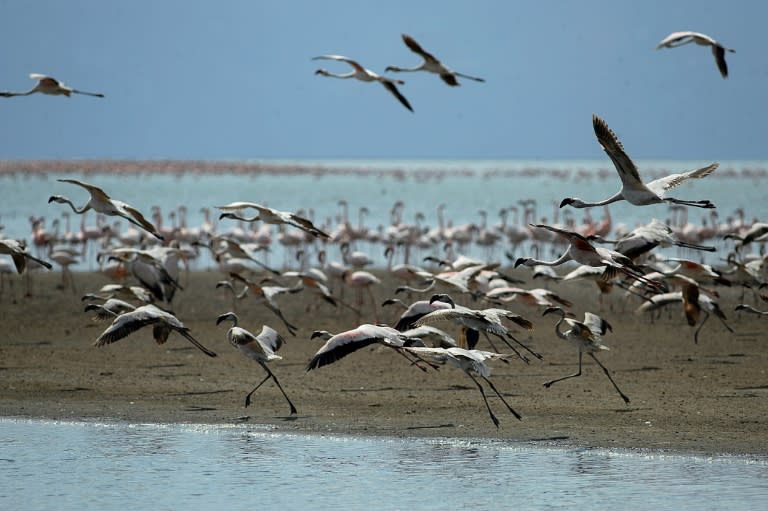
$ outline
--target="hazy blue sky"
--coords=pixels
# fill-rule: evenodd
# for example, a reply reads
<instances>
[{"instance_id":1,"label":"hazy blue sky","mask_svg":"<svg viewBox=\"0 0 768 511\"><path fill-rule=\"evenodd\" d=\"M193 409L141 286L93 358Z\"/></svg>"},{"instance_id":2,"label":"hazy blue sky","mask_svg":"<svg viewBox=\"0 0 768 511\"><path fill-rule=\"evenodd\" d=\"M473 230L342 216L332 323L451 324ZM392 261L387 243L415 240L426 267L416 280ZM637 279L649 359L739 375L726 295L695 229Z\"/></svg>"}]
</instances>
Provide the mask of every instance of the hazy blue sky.
<instances>
[{"instance_id":1,"label":"hazy blue sky","mask_svg":"<svg viewBox=\"0 0 768 511\"><path fill-rule=\"evenodd\" d=\"M600 159L605 157L593 136L591 114L604 116L634 158L723 160L768 158L768 58L768 2L710 0L660 1L474 1L458 2L304 0L300 1L80 0L0 1L0 90L25 90L33 85L29 72L47 73L76 88L105 92L107 98L34 96L0 99L0 159L37 158L104 158L243 159L276 158L485 158ZM487 83L464 82L461 87L449 88L434 75L415 73L399 75L408 82L401 89L416 111L410 114L381 85L314 76L319 64L338 73L349 70L344 63L310 61L313 56L328 53L345 54L378 73L391 64L411 67L420 61L399 39L406 32L454 69L487 78ZM709 49L692 45L654 52L655 44L673 30L695 30L709 34L737 52L727 56L732 76L721 79Z\"/></svg>"}]
</instances>

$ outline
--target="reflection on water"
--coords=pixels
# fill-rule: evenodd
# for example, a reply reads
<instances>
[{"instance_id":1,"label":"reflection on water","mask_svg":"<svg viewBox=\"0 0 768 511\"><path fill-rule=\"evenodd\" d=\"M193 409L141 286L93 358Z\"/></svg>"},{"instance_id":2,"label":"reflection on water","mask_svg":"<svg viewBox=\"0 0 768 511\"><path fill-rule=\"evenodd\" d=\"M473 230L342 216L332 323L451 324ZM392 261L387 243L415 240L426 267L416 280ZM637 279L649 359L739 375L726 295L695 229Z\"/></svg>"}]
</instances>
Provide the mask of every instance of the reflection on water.
<instances>
[{"instance_id":1,"label":"reflection on water","mask_svg":"<svg viewBox=\"0 0 768 511\"><path fill-rule=\"evenodd\" d=\"M733 456L706 458L591 449L542 448L497 440L359 438L336 436L283 434L250 425L231 426L53 422L0 419L0 509L325 509L498 509L502 508L593 509L761 509L768 489L768 460Z\"/></svg>"}]
</instances>

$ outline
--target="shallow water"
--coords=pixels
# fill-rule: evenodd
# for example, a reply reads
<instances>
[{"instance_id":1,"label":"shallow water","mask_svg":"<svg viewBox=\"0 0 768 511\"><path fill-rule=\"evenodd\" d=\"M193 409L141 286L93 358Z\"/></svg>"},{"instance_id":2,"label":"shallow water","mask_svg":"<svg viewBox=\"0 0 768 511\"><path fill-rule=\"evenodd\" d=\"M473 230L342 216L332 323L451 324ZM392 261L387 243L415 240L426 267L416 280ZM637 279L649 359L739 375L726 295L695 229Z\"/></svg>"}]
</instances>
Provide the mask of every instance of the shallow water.
<instances>
[{"instance_id":1,"label":"shallow water","mask_svg":"<svg viewBox=\"0 0 768 511\"><path fill-rule=\"evenodd\" d=\"M536 221L552 224L563 221L563 215L571 215L578 224L589 211L596 221L603 217L603 207L584 210L557 207L562 197L573 196L595 201L605 198L619 190L619 181L609 161L386 161L281 161L264 162L264 168L291 168L292 172L267 171L250 174L225 173L213 174L195 172L191 163L189 172L103 173L29 174L20 172L0 174L0 189L3 199L0 209L0 225L4 225L3 237L30 238L30 216L45 216L47 230L53 231L52 220L60 219L59 233L65 233L65 221L61 216L69 207L47 201L51 194L65 195L81 206L87 201L87 192L73 185L55 181L62 177L80 179L104 188L113 196L131 204L148 216L152 206L162 205L164 226L173 224L168 214L183 205L187 207L187 223L191 228L203 223L202 208L210 208L214 217L219 213L214 207L237 201L252 201L283 210L309 210L316 223L338 225L342 211L338 203L345 199L349 205L349 223L358 226L360 208L365 207L370 211L362 220L372 230L391 223L390 210L397 200L405 203L403 222L414 224L418 213L424 214L421 227L437 227L437 205L445 204L445 221L457 225L482 222L479 210L487 211L489 227L500 222L498 212L525 199L537 199ZM711 199L717 206L721 224L739 208L744 208L747 220L768 218L768 202L764 200L767 163L746 162L723 162L718 170L708 178L683 184L669 195L686 199ZM640 208L620 202L610 206L614 227L623 224L631 228L655 218L665 222L673 214L665 204ZM649 161L637 163L645 180L703 166L711 162L689 161ZM710 220L710 210L687 208L688 219L694 226ZM283 259L281 247L275 241L271 258L278 265ZM218 225L220 233L236 226L233 220L224 220ZM72 215L70 231L78 232L82 217ZM465 255L481 257L483 253L479 247L468 246ZM90 213L84 218L89 227L95 225L95 216ZM383 247L370 252L382 262ZM509 214L509 223L524 221ZM503 260L504 247L493 256Z\"/></svg>"},{"instance_id":2,"label":"shallow water","mask_svg":"<svg viewBox=\"0 0 768 511\"><path fill-rule=\"evenodd\" d=\"M101 509L329 509L555 509L752 510L764 508L768 485L768 460L738 456L697 457L599 449L571 449L534 446L498 440L446 439L407 439L291 434L279 433L267 426L175 425L40 421L0 419L0 509Z\"/></svg>"}]
</instances>

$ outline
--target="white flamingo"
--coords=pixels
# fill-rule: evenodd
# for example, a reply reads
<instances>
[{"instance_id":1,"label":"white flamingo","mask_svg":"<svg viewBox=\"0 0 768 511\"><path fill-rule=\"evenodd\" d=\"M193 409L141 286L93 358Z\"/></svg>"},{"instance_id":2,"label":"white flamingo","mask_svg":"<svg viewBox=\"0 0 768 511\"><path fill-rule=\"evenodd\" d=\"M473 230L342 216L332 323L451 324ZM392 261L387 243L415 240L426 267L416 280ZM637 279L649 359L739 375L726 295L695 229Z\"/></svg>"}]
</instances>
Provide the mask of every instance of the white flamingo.
<instances>
[{"instance_id":1,"label":"white flamingo","mask_svg":"<svg viewBox=\"0 0 768 511\"><path fill-rule=\"evenodd\" d=\"M32 80L37 80L38 82L33 88L25 92L12 92L6 91L0 92L0 97L27 96L36 93L40 93L48 95L62 95L70 97L73 93L103 98L105 94L82 91L72 88L59 81L54 78L41 74L33 73L29 75Z\"/></svg>"},{"instance_id":2,"label":"white flamingo","mask_svg":"<svg viewBox=\"0 0 768 511\"><path fill-rule=\"evenodd\" d=\"M624 402L628 404L630 400L619 388L611 376L607 368L596 358L595 353L602 350L610 349L602 343L602 335L612 328L608 322L593 313L586 312L583 323L567 317L565 311L559 307L550 307L544 311L542 315L546 315L550 313L558 313L560 318L555 325L555 332L558 337L568 341L578 349L579 365L577 373L545 382L543 385L548 388L554 383L582 375L582 357L585 352L600 366ZM564 332L560 331L560 326L564 320L571 328Z\"/></svg>"},{"instance_id":3,"label":"white flamingo","mask_svg":"<svg viewBox=\"0 0 768 511\"><path fill-rule=\"evenodd\" d=\"M694 333L694 342L698 344L698 335L711 314L715 315L729 332L733 333L733 329L726 323L727 318L716 300L707 295L700 292L700 286L693 281L682 285L681 291L665 293L655 295L638 307L636 314L654 310L672 303L681 303L688 326L694 327L703 312L704 318Z\"/></svg>"},{"instance_id":4,"label":"white flamingo","mask_svg":"<svg viewBox=\"0 0 768 511\"><path fill-rule=\"evenodd\" d=\"M308 219L291 212L280 211L254 203L253 202L233 202L224 206L217 206L217 209L224 211L219 218L232 218L247 222L261 221L265 223L274 225L287 224L302 230L316 237L328 239L329 235L319 229ZM237 213L244 209L254 209L259 213L254 217L246 218L238 216Z\"/></svg>"},{"instance_id":5,"label":"white flamingo","mask_svg":"<svg viewBox=\"0 0 768 511\"><path fill-rule=\"evenodd\" d=\"M725 51L735 53L734 49L724 47L714 39L706 34L690 31L681 31L672 33L667 36L656 46L656 50L663 48L675 48L686 44L693 43L703 46L710 46L717 65L722 77L727 79L728 75L727 64L725 60Z\"/></svg>"},{"instance_id":6,"label":"white flamingo","mask_svg":"<svg viewBox=\"0 0 768 511\"><path fill-rule=\"evenodd\" d=\"M479 376L487 383L508 409L518 420L522 420L522 416L512 408L495 386L488 378L492 372L486 361L496 359L504 359L510 355L477 350L469 350L457 347L447 348L407 347L404 350L422 359L438 364L448 364L461 370L471 378L480 391L492 421L498 429L499 421L491 409L484 390L475 377Z\"/></svg>"},{"instance_id":7,"label":"white flamingo","mask_svg":"<svg viewBox=\"0 0 768 511\"><path fill-rule=\"evenodd\" d=\"M276 353L285 341L277 331L266 325L262 326L262 331L256 336L247 330L238 326L238 316L233 312L227 312L217 317L217 325L224 321L228 320L232 322L232 327L228 330L226 335L227 341L245 355L258 363L266 371L267 376L246 395L245 402L245 407L250 405L252 394L271 377L289 404L291 415L297 414L297 410L273 372L267 366L268 362L283 359Z\"/></svg>"},{"instance_id":8,"label":"white flamingo","mask_svg":"<svg viewBox=\"0 0 768 511\"><path fill-rule=\"evenodd\" d=\"M323 56L314 57L313 60L332 60L345 62L353 67L353 71L343 74L338 74L332 73L322 68L317 70L314 74L330 77L345 79L353 78L365 82L379 82L405 106L409 111L413 112L413 109L407 99L401 94L396 85L401 85L405 83L401 80L396 80L381 76L368 69L365 68L355 61L344 56L336 55L321 55Z\"/></svg>"},{"instance_id":9,"label":"white flamingo","mask_svg":"<svg viewBox=\"0 0 768 511\"><path fill-rule=\"evenodd\" d=\"M54 195L49 198L48 203L55 202L69 205L76 214L82 214L91 209L101 214L112 216L119 216L126 219L131 223L145 230L157 238L163 240L162 236L158 231L153 224L148 221L139 211L128 204L117 200L111 199L107 193L102 189L90 184L72 179L58 179L58 181L77 185L86 189L90 194L90 198L88 202L79 209L75 207L71 200L65 197L58 195Z\"/></svg>"},{"instance_id":10,"label":"white flamingo","mask_svg":"<svg viewBox=\"0 0 768 511\"><path fill-rule=\"evenodd\" d=\"M388 66L384 72L409 72L424 71L438 74L443 81L451 86L459 86L460 84L456 77L460 77L484 83L484 79L453 71L446 66L439 60L431 54L427 52L411 37L402 33L402 38L407 47L424 59L420 65L410 68L403 68L395 66Z\"/></svg>"},{"instance_id":11,"label":"white flamingo","mask_svg":"<svg viewBox=\"0 0 768 511\"><path fill-rule=\"evenodd\" d=\"M145 326L153 325L153 336L156 344L165 344L171 331L176 331L188 340L205 354L211 357L217 357L216 353L208 349L201 344L189 333L189 329L174 315L151 304L148 304L117 316L112 323L97 339L94 344L98 347L118 341Z\"/></svg>"},{"instance_id":12,"label":"white flamingo","mask_svg":"<svg viewBox=\"0 0 768 511\"><path fill-rule=\"evenodd\" d=\"M658 283L647 280L642 275L642 270L638 267L627 257L613 250L594 246L583 236L574 232L542 224L536 224L531 226L548 230L568 240L569 244L565 252L557 259L553 261L543 261L532 258L518 258L515 263L515 267L520 265L531 266L541 265L552 266L557 266L569 261L573 261L593 267L604 267L603 278L610 279L621 273L633 279L642 281L648 285L658 288L663 287Z\"/></svg>"},{"instance_id":13,"label":"white flamingo","mask_svg":"<svg viewBox=\"0 0 768 511\"><path fill-rule=\"evenodd\" d=\"M566 198L561 201L560 207L567 205L577 208L583 208L606 205L617 201L624 200L634 205L641 206L653 204L668 203L711 209L716 207L708 200L688 201L665 196L666 192L691 179L699 179L707 176L716 170L720 163L716 162L706 167L683 173L672 174L644 184L641 179L634 163L625 151L616 134L610 129L605 121L596 115L593 115L593 125L595 133L600 144L611 159L622 182L622 187L620 191L607 199L596 202L587 202L578 198Z\"/></svg>"},{"instance_id":14,"label":"white flamingo","mask_svg":"<svg viewBox=\"0 0 768 511\"><path fill-rule=\"evenodd\" d=\"M532 330L533 326L531 322L519 315L504 309L492 308L477 310L456 304L448 294L435 294L430 298L430 302L442 301L449 304L451 308L440 308L424 315L412 323L413 327L418 327L435 323L452 322L462 328L458 346L472 350L477 345L480 331L497 336L525 362L529 364L529 360L506 340L512 340L535 357L540 359L543 357L515 338L502 322L502 318L506 318L526 330Z\"/></svg>"},{"instance_id":15,"label":"white flamingo","mask_svg":"<svg viewBox=\"0 0 768 511\"><path fill-rule=\"evenodd\" d=\"M34 261L51 270L53 266L49 263L30 254L27 249L25 244L13 239L0 239L0 254L10 255L13 261L17 271L20 274L25 270L27 258Z\"/></svg>"},{"instance_id":16,"label":"white flamingo","mask_svg":"<svg viewBox=\"0 0 768 511\"><path fill-rule=\"evenodd\" d=\"M395 349L402 354L399 349L406 345L406 342L412 342L412 340L406 337L400 332L390 327L368 324L362 324L355 328L335 335L325 331L314 331L311 338L321 337L327 342L318 350L307 365L307 371L325 366L337 361L347 355L364 347L377 343Z\"/></svg>"}]
</instances>

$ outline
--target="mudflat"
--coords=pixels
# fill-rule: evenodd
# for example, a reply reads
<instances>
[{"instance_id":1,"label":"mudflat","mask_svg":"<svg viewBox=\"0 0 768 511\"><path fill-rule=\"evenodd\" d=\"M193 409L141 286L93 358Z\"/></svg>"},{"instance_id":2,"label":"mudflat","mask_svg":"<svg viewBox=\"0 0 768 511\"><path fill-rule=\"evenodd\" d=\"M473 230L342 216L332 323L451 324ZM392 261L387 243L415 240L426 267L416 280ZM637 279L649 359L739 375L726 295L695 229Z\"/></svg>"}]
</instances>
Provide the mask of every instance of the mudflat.
<instances>
[{"instance_id":1,"label":"mudflat","mask_svg":"<svg viewBox=\"0 0 768 511\"><path fill-rule=\"evenodd\" d=\"M719 288L721 305L735 333L729 333L717 319L711 317L700 332L698 345L677 304L658 314L635 315L638 298L625 298L620 290L605 296L601 306L594 283L549 284L550 288L573 302L578 320L586 309L602 315L614 328L603 340L611 349L597 355L631 401L626 405L597 365L585 356L582 375L544 388L542 382L577 372L577 349L554 334L555 315L541 316L542 310L511 302L506 307L532 320L536 328L529 332L514 330L519 339L544 355L528 364L518 359L493 362L491 380L524 419L518 421L487 387L488 400L501 425L494 427L477 388L469 376L450 366L424 372L390 349L373 344L331 365L307 372L307 363L323 342L309 339L313 330L344 331L363 323L394 323L403 309L379 306L400 284L382 270L382 282L375 290L378 319L368 303L359 315L344 307L335 308L307 291L278 298L285 316L300 329L291 337L274 314L248 296L236 302L227 290L214 288L222 273L201 270L182 277L183 288L169 306L200 342L219 354L211 359L175 332L164 345L155 344L149 327L113 344L97 348L92 343L109 324L93 322L80 297L109 282L99 273L75 273L76 292L56 288L61 279L58 273L34 274L30 296L26 296L18 275L12 289L7 282L0 300L0 408L3 416L61 419L115 419L128 421L268 424L278 431L373 435L505 438L516 441L575 446L661 450L688 453L768 454L768 322L757 316L732 311L741 298L740 288ZM290 417L288 404L271 381L257 391L249 408L244 406L244 397L265 375L262 368L229 345L224 338L229 324L215 325L216 316L231 310L238 312L241 326L257 334L265 323L278 330L287 341L270 366L299 411ZM469 307L484 308L490 306L457 298ZM345 290L345 301L356 302L354 291ZM443 329L457 337L457 328L447 323ZM478 349L491 349L482 337Z\"/></svg>"}]
</instances>

